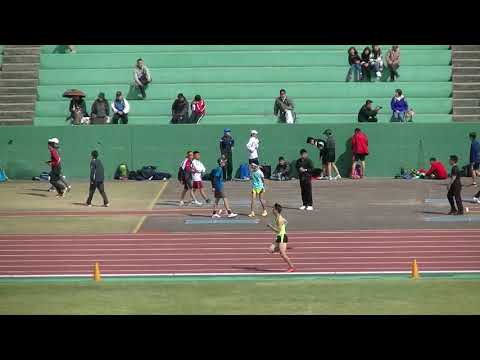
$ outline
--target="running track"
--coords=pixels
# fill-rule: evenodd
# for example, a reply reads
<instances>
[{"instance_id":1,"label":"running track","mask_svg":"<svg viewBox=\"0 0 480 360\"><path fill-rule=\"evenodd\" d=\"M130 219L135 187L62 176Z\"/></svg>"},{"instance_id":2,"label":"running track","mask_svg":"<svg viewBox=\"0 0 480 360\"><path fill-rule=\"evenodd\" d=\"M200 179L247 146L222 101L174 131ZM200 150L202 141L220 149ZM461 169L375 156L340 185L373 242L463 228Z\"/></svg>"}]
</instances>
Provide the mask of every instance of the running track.
<instances>
[{"instance_id":1,"label":"running track","mask_svg":"<svg viewBox=\"0 0 480 360\"><path fill-rule=\"evenodd\" d=\"M267 249L273 239L272 232L202 232L198 233L176 232L172 233L149 233L110 235L0 235L0 276L91 276L94 262L98 261L103 276L140 275L246 274L270 274L285 271L286 266L277 254L268 254ZM289 255L296 266L298 273L369 273L409 272L412 260L416 258L421 271L444 272L480 272L480 229L424 230L380 230L313 232L289 232Z\"/></svg>"}]
</instances>

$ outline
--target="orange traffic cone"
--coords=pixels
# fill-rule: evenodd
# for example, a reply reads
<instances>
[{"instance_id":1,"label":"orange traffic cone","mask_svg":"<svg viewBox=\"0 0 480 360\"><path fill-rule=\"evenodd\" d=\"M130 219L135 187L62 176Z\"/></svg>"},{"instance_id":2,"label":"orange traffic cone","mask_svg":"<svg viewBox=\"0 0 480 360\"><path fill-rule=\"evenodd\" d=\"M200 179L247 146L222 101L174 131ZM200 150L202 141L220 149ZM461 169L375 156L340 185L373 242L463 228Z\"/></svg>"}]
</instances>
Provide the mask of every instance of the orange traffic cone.
<instances>
[{"instance_id":1,"label":"orange traffic cone","mask_svg":"<svg viewBox=\"0 0 480 360\"><path fill-rule=\"evenodd\" d=\"M100 271L99 264L100 263L96 262L94 268L94 281L98 282L99 281L101 280L101 276Z\"/></svg>"},{"instance_id":2,"label":"orange traffic cone","mask_svg":"<svg viewBox=\"0 0 480 360\"><path fill-rule=\"evenodd\" d=\"M412 279L416 280L420 278L419 270L418 267L416 259L414 259L412 265L412 271L411 275Z\"/></svg>"}]
</instances>

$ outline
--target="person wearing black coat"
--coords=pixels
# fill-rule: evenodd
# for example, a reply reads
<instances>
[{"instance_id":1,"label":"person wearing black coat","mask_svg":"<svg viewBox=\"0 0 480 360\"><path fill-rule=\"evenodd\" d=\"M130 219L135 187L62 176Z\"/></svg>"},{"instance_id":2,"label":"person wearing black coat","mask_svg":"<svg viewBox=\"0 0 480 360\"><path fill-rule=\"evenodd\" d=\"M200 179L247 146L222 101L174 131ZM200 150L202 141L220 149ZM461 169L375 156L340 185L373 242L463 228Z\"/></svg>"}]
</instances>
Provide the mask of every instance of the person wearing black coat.
<instances>
[{"instance_id":1,"label":"person wearing black coat","mask_svg":"<svg viewBox=\"0 0 480 360\"><path fill-rule=\"evenodd\" d=\"M174 124L183 124L188 123L189 115L189 104L185 97L182 93L179 93L172 105L172 116L171 123Z\"/></svg>"},{"instance_id":2,"label":"person wearing black coat","mask_svg":"<svg viewBox=\"0 0 480 360\"><path fill-rule=\"evenodd\" d=\"M109 202L106 194L104 188L104 170L102 162L98 158L98 151L94 150L91 154L92 159L90 165L90 182L89 195L85 205L91 207L91 202L96 189L98 189L103 199L105 208L109 206Z\"/></svg>"},{"instance_id":3,"label":"person wearing black coat","mask_svg":"<svg viewBox=\"0 0 480 360\"><path fill-rule=\"evenodd\" d=\"M372 109L372 103L374 103L370 100L366 100L365 106L364 104L359 111L358 116L358 122L378 122L377 115L379 111L382 107L377 106L375 109Z\"/></svg>"}]
</instances>

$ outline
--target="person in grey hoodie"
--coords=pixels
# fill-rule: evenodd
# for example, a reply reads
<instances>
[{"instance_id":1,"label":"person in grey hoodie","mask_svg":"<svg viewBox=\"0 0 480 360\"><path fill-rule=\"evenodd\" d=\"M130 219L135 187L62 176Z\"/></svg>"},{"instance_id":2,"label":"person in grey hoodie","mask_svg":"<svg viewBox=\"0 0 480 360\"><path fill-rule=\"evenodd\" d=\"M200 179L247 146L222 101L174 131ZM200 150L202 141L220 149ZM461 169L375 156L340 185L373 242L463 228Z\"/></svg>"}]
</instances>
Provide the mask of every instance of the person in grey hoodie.
<instances>
[{"instance_id":1,"label":"person in grey hoodie","mask_svg":"<svg viewBox=\"0 0 480 360\"><path fill-rule=\"evenodd\" d=\"M86 204L88 207L92 207L91 202L96 189L98 189L103 199L105 207L109 207L109 202L106 194L104 188L104 168L102 163L98 157L98 152L99 151L95 150L90 153L92 158L90 164L90 182L89 195Z\"/></svg>"},{"instance_id":2,"label":"person in grey hoodie","mask_svg":"<svg viewBox=\"0 0 480 360\"><path fill-rule=\"evenodd\" d=\"M134 78L135 86L140 90L142 98L145 99L146 97L145 87L150 83L152 82L152 80L149 69L147 67L144 63L143 59L139 58L136 65L134 69Z\"/></svg>"},{"instance_id":3,"label":"person in grey hoodie","mask_svg":"<svg viewBox=\"0 0 480 360\"><path fill-rule=\"evenodd\" d=\"M100 92L97 98L92 105L91 110L90 120L90 124L105 124L110 122L110 116L109 118L110 110L109 103L105 98L105 94L102 92Z\"/></svg>"},{"instance_id":4,"label":"person in grey hoodie","mask_svg":"<svg viewBox=\"0 0 480 360\"><path fill-rule=\"evenodd\" d=\"M328 178L329 180L333 180L332 173L332 166L337 174L338 175L334 178L337 179L341 179L341 175L340 175L335 163L335 141L332 130L328 129L323 133L323 134L327 136L325 147L325 156L327 164L327 168Z\"/></svg>"}]
</instances>

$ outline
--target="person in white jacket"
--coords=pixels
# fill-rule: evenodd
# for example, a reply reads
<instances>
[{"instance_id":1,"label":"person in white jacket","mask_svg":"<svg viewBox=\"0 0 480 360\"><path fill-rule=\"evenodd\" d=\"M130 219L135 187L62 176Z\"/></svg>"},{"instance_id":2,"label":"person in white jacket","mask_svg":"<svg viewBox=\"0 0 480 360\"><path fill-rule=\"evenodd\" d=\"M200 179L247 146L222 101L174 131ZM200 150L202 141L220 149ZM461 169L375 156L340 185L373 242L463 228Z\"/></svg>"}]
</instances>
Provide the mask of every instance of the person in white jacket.
<instances>
[{"instance_id":1,"label":"person in white jacket","mask_svg":"<svg viewBox=\"0 0 480 360\"><path fill-rule=\"evenodd\" d=\"M251 130L251 136L246 146L249 153L249 164L255 163L255 164L259 165L258 155L259 141L258 136L258 132L255 130Z\"/></svg>"},{"instance_id":2,"label":"person in white jacket","mask_svg":"<svg viewBox=\"0 0 480 360\"><path fill-rule=\"evenodd\" d=\"M119 120L120 120L122 124L128 124L128 115L130 108L129 104L127 100L123 98L121 91L117 91L115 100L112 103L111 107L114 114L113 115L112 120L113 124L118 124Z\"/></svg>"},{"instance_id":3,"label":"person in white jacket","mask_svg":"<svg viewBox=\"0 0 480 360\"><path fill-rule=\"evenodd\" d=\"M210 200L206 194L204 188L203 189L202 175L206 172L206 168L200 160L200 151L194 151L193 154L194 157L192 162L192 166L193 194L196 199L196 194L198 189L202 197L203 197L207 204L210 203ZM196 202L197 205L202 205L202 202Z\"/></svg>"}]
</instances>

